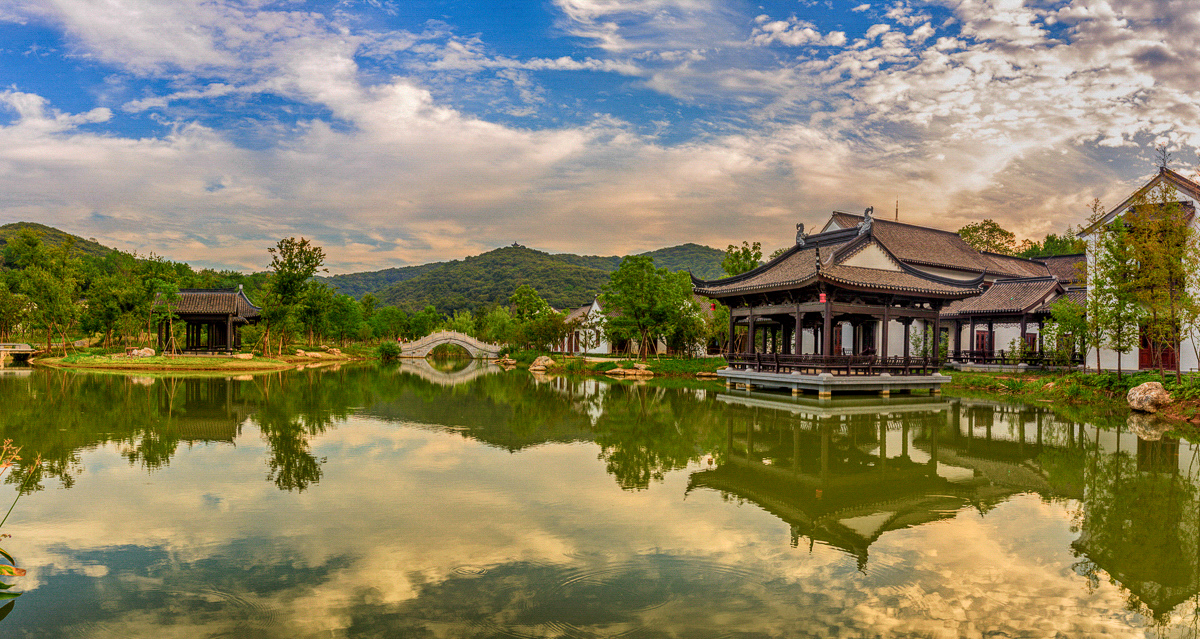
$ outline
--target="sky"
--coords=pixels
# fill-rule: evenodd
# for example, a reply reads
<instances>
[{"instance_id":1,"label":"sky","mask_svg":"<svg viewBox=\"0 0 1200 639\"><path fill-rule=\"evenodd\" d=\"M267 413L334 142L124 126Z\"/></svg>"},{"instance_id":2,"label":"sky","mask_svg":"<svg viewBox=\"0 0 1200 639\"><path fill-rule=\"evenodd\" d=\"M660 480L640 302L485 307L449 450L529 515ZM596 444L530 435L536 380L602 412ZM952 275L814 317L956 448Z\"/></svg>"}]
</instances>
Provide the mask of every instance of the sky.
<instances>
[{"instance_id":1,"label":"sky","mask_svg":"<svg viewBox=\"0 0 1200 639\"><path fill-rule=\"evenodd\" d=\"M1154 146L1170 148L1173 168L1195 179L1200 145L1200 4L1190 0L894 0L883 2L692 0L403 0L0 0L0 222L41 222L116 248L217 268L263 271L279 238L302 235L324 247L330 274L462 258L514 243L552 252L618 256L690 242L715 246L758 240L767 252L793 242L796 222L818 229L834 209L858 212L871 205L880 215L951 230L986 217L1034 240L1082 222L1094 197L1111 209L1154 172Z\"/></svg>"}]
</instances>

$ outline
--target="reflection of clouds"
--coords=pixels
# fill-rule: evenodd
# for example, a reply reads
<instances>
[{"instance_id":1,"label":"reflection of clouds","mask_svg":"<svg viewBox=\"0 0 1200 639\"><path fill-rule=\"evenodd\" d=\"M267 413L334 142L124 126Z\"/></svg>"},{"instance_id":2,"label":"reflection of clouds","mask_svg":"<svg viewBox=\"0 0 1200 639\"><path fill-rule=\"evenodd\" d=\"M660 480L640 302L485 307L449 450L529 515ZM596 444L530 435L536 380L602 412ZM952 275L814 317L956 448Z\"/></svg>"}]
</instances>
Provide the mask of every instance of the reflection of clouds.
<instances>
[{"instance_id":1,"label":"reflection of clouds","mask_svg":"<svg viewBox=\"0 0 1200 639\"><path fill-rule=\"evenodd\" d=\"M86 593L44 587L72 571L112 606L73 613L94 616L97 625L61 629L84 636L189 637L222 634L271 637L344 636L353 623L425 631L433 636L458 637L514 628L537 637L655 628L684 637L731 631L777 636L974 635L994 629L1016 636L1140 635L1128 626L1121 592L1104 582L1091 593L1071 570L1069 515L1065 507L1020 495L983 516L970 509L939 523L886 533L873 547L865 573L858 572L853 558L825 546L790 548L787 525L757 507L730 502L714 491L686 492L688 472L671 472L644 491L622 491L604 471L594 444L542 445L513 454L457 435L355 417L312 440L313 454L328 458L323 481L301 494L282 492L264 478L265 446L248 425L235 446L205 446L179 451L168 467L153 473L126 464L110 447L81 453L86 476L71 490L50 490L24 497L8 526L12 550L31 571L26 598L69 609L88 600Z\"/></svg>"}]
</instances>

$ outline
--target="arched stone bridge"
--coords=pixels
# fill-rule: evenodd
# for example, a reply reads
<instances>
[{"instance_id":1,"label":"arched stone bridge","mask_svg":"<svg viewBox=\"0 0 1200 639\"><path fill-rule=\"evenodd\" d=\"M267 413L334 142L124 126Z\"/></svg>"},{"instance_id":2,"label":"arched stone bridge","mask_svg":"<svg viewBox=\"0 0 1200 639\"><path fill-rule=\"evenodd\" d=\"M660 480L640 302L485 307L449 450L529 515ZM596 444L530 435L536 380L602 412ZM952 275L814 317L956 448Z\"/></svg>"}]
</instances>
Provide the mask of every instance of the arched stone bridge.
<instances>
[{"instance_id":1,"label":"arched stone bridge","mask_svg":"<svg viewBox=\"0 0 1200 639\"><path fill-rule=\"evenodd\" d=\"M414 341L401 344L401 357L407 357L422 358L427 356L433 348L441 344L452 344L462 347L475 359L496 359L504 346L483 342L465 334L453 331L439 331Z\"/></svg>"}]
</instances>

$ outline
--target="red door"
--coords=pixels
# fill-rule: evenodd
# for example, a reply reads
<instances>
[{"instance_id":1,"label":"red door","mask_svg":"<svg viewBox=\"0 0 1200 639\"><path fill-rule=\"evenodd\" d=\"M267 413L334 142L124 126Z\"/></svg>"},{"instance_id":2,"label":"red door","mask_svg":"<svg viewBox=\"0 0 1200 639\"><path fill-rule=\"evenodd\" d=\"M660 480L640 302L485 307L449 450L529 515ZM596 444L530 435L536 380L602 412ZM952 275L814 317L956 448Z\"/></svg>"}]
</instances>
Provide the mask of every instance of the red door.
<instances>
[{"instance_id":1,"label":"red door","mask_svg":"<svg viewBox=\"0 0 1200 639\"><path fill-rule=\"evenodd\" d=\"M1139 349L1139 369L1158 369L1158 364L1155 359L1156 349L1161 359L1161 367L1165 370L1173 370L1177 367L1178 351L1176 347L1166 344L1158 343L1152 344L1147 333L1146 327L1142 326Z\"/></svg>"}]
</instances>

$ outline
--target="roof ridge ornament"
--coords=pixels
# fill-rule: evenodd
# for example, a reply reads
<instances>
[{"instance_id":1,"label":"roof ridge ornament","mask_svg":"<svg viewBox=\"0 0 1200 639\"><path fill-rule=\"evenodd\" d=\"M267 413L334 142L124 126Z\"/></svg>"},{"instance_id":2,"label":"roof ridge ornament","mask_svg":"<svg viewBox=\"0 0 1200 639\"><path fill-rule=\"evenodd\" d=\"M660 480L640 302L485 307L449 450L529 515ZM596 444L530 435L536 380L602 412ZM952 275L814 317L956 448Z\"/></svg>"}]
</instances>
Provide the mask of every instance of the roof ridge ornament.
<instances>
[{"instance_id":1,"label":"roof ridge ornament","mask_svg":"<svg viewBox=\"0 0 1200 639\"><path fill-rule=\"evenodd\" d=\"M803 247L804 246L807 235L805 232L805 228L803 223L797 223L796 226L796 245Z\"/></svg>"},{"instance_id":2,"label":"roof ridge ornament","mask_svg":"<svg viewBox=\"0 0 1200 639\"><path fill-rule=\"evenodd\" d=\"M873 224L873 206L865 209L862 222L858 224L858 235L861 236L870 232Z\"/></svg>"}]
</instances>

